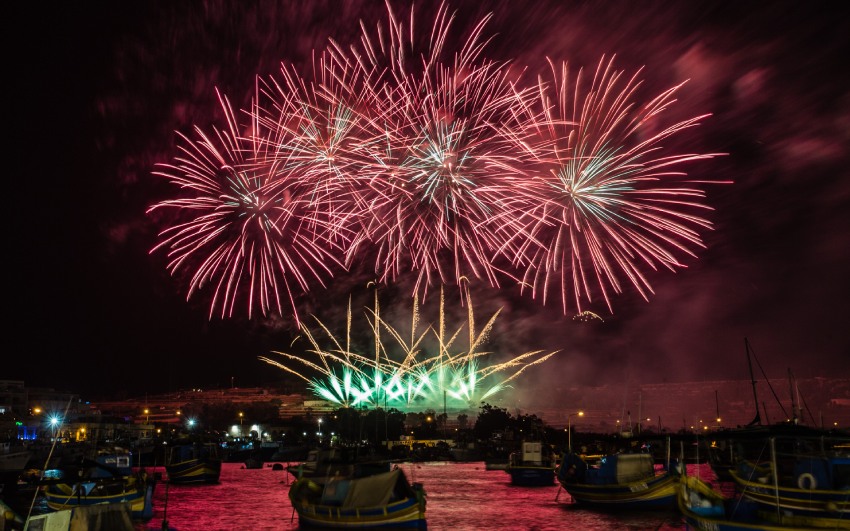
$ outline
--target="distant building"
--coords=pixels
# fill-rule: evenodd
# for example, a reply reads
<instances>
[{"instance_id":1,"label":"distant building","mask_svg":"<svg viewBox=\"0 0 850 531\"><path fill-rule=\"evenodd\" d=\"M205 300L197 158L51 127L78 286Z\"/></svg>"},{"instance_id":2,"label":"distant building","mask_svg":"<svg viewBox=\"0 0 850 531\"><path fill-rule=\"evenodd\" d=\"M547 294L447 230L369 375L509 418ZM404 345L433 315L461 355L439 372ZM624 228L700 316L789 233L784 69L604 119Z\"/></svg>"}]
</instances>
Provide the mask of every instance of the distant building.
<instances>
[{"instance_id":1,"label":"distant building","mask_svg":"<svg viewBox=\"0 0 850 531\"><path fill-rule=\"evenodd\" d=\"M23 440L33 440L45 433L52 435L56 435L60 426L67 428L68 421L86 409L76 394L58 391L52 388L28 387L23 380L0 380L0 413L4 418L3 433L6 438L15 438Z\"/></svg>"},{"instance_id":2,"label":"distant building","mask_svg":"<svg viewBox=\"0 0 850 531\"><path fill-rule=\"evenodd\" d=\"M8 414L23 415L28 412L28 392L22 380L0 380L0 414Z\"/></svg>"}]
</instances>

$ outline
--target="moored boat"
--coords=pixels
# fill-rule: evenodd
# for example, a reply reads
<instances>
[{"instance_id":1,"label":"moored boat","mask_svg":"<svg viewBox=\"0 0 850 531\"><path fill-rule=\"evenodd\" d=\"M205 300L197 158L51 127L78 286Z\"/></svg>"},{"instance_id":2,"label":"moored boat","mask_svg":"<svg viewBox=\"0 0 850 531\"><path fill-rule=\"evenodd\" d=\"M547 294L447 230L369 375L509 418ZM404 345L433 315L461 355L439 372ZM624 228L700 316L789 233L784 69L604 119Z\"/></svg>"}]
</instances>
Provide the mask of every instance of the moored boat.
<instances>
[{"instance_id":1,"label":"moored boat","mask_svg":"<svg viewBox=\"0 0 850 531\"><path fill-rule=\"evenodd\" d=\"M176 484L210 484L219 482L221 472L222 460L217 442L194 442L190 441L176 444L170 447L166 460L165 469L169 483Z\"/></svg>"},{"instance_id":2,"label":"moored boat","mask_svg":"<svg viewBox=\"0 0 850 531\"><path fill-rule=\"evenodd\" d=\"M520 450L512 454L505 469L511 477L511 484L519 486L549 486L555 484L555 469L556 463L554 453L543 442L523 442Z\"/></svg>"},{"instance_id":3,"label":"moored boat","mask_svg":"<svg viewBox=\"0 0 850 531\"><path fill-rule=\"evenodd\" d=\"M588 463L582 457L570 452L563 459L556 471L556 476L561 486L568 492L575 502L591 506L614 509L660 509L676 507L677 476L671 474L667 467L661 468L656 467L653 456L647 453L625 453L606 455Z\"/></svg>"},{"instance_id":4,"label":"moored boat","mask_svg":"<svg viewBox=\"0 0 850 531\"><path fill-rule=\"evenodd\" d=\"M390 471L362 477L333 476L327 479L302 477L292 484L289 495L292 506L299 516L299 527L304 528L366 529L427 529L426 516L426 497L423 487L417 483L411 484L402 470L397 468Z\"/></svg>"},{"instance_id":5,"label":"moored boat","mask_svg":"<svg viewBox=\"0 0 850 531\"><path fill-rule=\"evenodd\" d=\"M360 447L332 447L309 450L306 461L297 464L288 466L287 470L297 479L304 477L313 479L318 478L322 479L335 476L354 477L360 477L390 471L391 467L391 461L384 459L377 459L373 456L365 453Z\"/></svg>"},{"instance_id":6,"label":"moored boat","mask_svg":"<svg viewBox=\"0 0 850 531\"><path fill-rule=\"evenodd\" d=\"M20 472L25 469L33 454L32 451L24 447L18 447L12 446L10 442L2 442L0 445L0 473L13 472Z\"/></svg>"},{"instance_id":7,"label":"moored boat","mask_svg":"<svg viewBox=\"0 0 850 531\"><path fill-rule=\"evenodd\" d=\"M59 471L59 477L43 486L42 490L48 509L55 511L105 504L126 504L129 508L131 517L135 520L147 521L153 517L153 493L156 480L143 472L134 472L131 466L131 457L129 453L103 453L92 459L84 459L75 467L68 467Z\"/></svg>"},{"instance_id":8,"label":"moored boat","mask_svg":"<svg viewBox=\"0 0 850 531\"><path fill-rule=\"evenodd\" d=\"M692 529L711 531L787 531L792 529L802 531L813 529L822 529L819 527L805 527L798 525L781 525L759 518L755 506L746 500L729 498L713 490L711 486L697 477L689 476L680 477L677 500L679 509L688 527Z\"/></svg>"},{"instance_id":9,"label":"moored boat","mask_svg":"<svg viewBox=\"0 0 850 531\"><path fill-rule=\"evenodd\" d=\"M8 524L8 528L0 526L0 529L22 529L26 531L46 530L51 531L76 531L80 530L93 531L134 531L138 529L132 518L131 502L118 502L74 507L43 514L33 515L24 520L19 516L5 522L0 518L0 524Z\"/></svg>"},{"instance_id":10,"label":"moored boat","mask_svg":"<svg viewBox=\"0 0 850 531\"><path fill-rule=\"evenodd\" d=\"M744 462L730 472L741 498L754 504L760 517L775 524L804 527L839 529L850 529L850 456L833 450L825 453L805 451L801 448L802 440L794 443L797 448L791 454L777 453L776 440L771 437L767 442L770 446L770 461L762 463Z\"/></svg>"}]
</instances>

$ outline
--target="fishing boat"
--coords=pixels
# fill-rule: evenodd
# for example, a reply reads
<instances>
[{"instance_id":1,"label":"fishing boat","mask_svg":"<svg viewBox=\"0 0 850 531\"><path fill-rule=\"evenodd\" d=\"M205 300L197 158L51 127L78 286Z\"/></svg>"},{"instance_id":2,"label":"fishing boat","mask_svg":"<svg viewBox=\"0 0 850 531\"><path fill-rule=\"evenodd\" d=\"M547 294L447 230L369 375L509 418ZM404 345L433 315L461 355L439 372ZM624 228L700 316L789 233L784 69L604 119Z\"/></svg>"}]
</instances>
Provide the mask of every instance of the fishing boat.
<instances>
[{"instance_id":1,"label":"fishing boat","mask_svg":"<svg viewBox=\"0 0 850 531\"><path fill-rule=\"evenodd\" d=\"M766 455L766 442L773 438L781 451L793 452L794 445L810 445L814 441L836 441L843 437L846 441L850 441L850 434L834 429L817 428L815 419L810 414L811 426L803 424L805 416L801 405L804 401L800 398L799 391L792 373L788 371L790 391L790 414L762 369L762 375L786 421L771 424L762 422L762 415L758 405L757 381L753 369L753 359L761 369L760 363L748 340L745 337L745 348L753 395L754 417L747 425L712 431L707 438L706 452L711 468L721 481L733 482L732 471L746 461L757 461Z\"/></svg>"},{"instance_id":2,"label":"fishing boat","mask_svg":"<svg viewBox=\"0 0 850 531\"><path fill-rule=\"evenodd\" d=\"M297 479L304 477L314 479L323 479L336 476L353 477L360 477L390 471L391 467L391 461L384 459L377 459L358 447L330 447L309 450L306 460L295 465L288 466L287 470Z\"/></svg>"},{"instance_id":3,"label":"fishing boat","mask_svg":"<svg viewBox=\"0 0 850 531\"><path fill-rule=\"evenodd\" d=\"M779 524L760 518L755 506L746 500L727 497L716 491L708 484L699 478L692 476L684 476L680 478L677 500L679 509L688 527L694 529L712 531L787 531L792 529L800 531L823 529L817 526L787 525Z\"/></svg>"},{"instance_id":4,"label":"fishing boat","mask_svg":"<svg viewBox=\"0 0 850 531\"><path fill-rule=\"evenodd\" d=\"M40 530L53 531L135 531L139 529L132 517L132 510L130 502L109 503L76 507L35 515L31 515L25 519L17 514L0 499L0 529L34 531Z\"/></svg>"},{"instance_id":5,"label":"fishing boat","mask_svg":"<svg viewBox=\"0 0 850 531\"><path fill-rule=\"evenodd\" d=\"M676 485L678 476L670 473L669 466L658 468L653 457L650 453L622 453L605 455L594 460L586 460L580 456L570 452L562 460L556 471L557 480L576 503L603 508L618 509L662 509L675 507L677 490Z\"/></svg>"},{"instance_id":6,"label":"fishing boat","mask_svg":"<svg viewBox=\"0 0 850 531\"><path fill-rule=\"evenodd\" d=\"M554 453L543 442L523 442L520 450L511 454L508 464L504 470L511 476L511 484L519 486L549 486L555 484L555 470L556 462Z\"/></svg>"},{"instance_id":7,"label":"fishing boat","mask_svg":"<svg viewBox=\"0 0 850 531\"><path fill-rule=\"evenodd\" d=\"M715 431L706 438L706 452L711 469L721 482L734 482L731 472L747 461L757 461L767 455L767 442L771 437L776 440L780 450L793 451L794 445L815 443L819 446L821 440L829 444L842 438L850 442L850 434L834 430L829 430L786 422L767 425L755 425Z\"/></svg>"},{"instance_id":8,"label":"fishing boat","mask_svg":"<svg viewBox=\"0 0 850 531\"><path fill-rule=\"evenodd\" d=\"M134 472L131 465L132 461L130 453L103 453L92 459L83 459L74 466L69 466L59 470L55 479L45 482L42 491L48 508L53 511L108 504L128 504L131 517L135 520L147 521L153 517L153 494L156 481L144 472Z\"/></svg>"},{"instance_id":9,"label":"fishing boat","mask_svg":"<svg viewBox=\"0 0 850 531\"><path fill-rule=\"evenodd\" d=\"M362 477L346 477L339 475L326 479L302 477L293 483L288 493L293 509L299 515L299 528L370 529L427 529L426 518L426 496L422 485L417 483L411 484L402 470L397 468L390 471Z\"/></svg>"},{"instance_id":10,"label":"fishing boat","mask_svg":"<svg viewBox=\"0 0 850 531\"><path fill-rule=\"evenodd\" d=\"M169 448L166 460L165 469L169 483L176 484L210 484L219 482L222 464L218 443L210 442L188 441L175 444Z\"/></svg>"},{"instance_id":11,"label":"fishing boat","mask_svg":"<svg viewBox=\"0 0 850 531\"><path fill-rule=\"evenodd\" d=\"M768 440L770 460L765 462L743 461L731 474L742 499L750 501L756 506L759 517L776 524L790 526L839 529L850 529L850 453L843 447L824 450L825 440L815 441L820 446L814 448L803 440L792 441L791 451L778 451L776 437Z\"/></svg>"}]
</instances>

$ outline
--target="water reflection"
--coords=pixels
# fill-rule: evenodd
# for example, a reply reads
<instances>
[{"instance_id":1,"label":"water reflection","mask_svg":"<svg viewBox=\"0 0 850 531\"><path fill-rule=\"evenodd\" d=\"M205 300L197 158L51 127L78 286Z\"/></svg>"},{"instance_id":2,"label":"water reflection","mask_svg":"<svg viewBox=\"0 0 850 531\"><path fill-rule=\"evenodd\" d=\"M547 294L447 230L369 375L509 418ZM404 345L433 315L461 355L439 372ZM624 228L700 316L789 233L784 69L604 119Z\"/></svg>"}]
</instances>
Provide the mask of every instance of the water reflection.
<instances>
[{"instance_id":1,"label":"water reflection","mask_svg":"<svg viewBox=\"0 0 850 531\"><path fill-rule=\"evenodd\" d=\"M411 481L423 482L428 496L427 518L429 531L453 530L603 530L618 529L641 530L646 529L663 530L686 529L681 518L676 512L604 512L587 509L573 503L569 495L557 485L542 487L517 487L510 484L510 475L500 470L486 470L483 463L426 462L400 464ZM224 463L220 484L203 486L176 486L158 485L155 497L155 517L147 524L146 529L159 529L164 516L172 528L180 531L250 529L255 530L298 530L298 519L292 509L287 494L292 477L286 472L272 470L269 464L260 469L245 469L240 463ZM714 476L707 465L689 465L689 472L712 480Z\"/></svg>"}]
</instances>

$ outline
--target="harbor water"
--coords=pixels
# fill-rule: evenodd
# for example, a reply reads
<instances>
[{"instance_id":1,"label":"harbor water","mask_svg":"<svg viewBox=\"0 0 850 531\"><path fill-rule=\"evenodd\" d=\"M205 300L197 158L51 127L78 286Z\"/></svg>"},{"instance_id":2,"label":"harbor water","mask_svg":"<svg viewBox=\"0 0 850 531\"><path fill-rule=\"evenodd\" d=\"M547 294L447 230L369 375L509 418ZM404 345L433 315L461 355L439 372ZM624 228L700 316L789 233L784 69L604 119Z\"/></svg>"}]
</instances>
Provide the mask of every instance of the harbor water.
<instances>
[{"instance_id":1,"label":"harbor water","mask_svg":"<svg viewBox=\"0 0 850 531\"><path fill-rule=\"evenodd\" d=\"M680 530L686 527L677 511L652 511L608 512L588 509L573 503L569 495L557 483L544 487L519 487L511 485L509 476L504 470L487 470L482 462L425 462L399 464L411 481L423 483L427 496L427 522L429 531L498 530ZM213 485L185 486L158 484L155 493L155 517L139 530L161 529L164 519L170 528L178 531L283 530L298 530L298 518L291 506L287 494L293 478L286 470L274 470L269 463L262 468L249 469L240 463L224 463L220 483ZM710 480L716 479L708 465L688 465L688 473ZM165 473L160 467L148 471Z\"/></svg>"}]
</instances>

